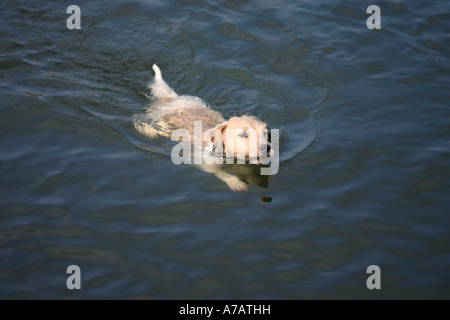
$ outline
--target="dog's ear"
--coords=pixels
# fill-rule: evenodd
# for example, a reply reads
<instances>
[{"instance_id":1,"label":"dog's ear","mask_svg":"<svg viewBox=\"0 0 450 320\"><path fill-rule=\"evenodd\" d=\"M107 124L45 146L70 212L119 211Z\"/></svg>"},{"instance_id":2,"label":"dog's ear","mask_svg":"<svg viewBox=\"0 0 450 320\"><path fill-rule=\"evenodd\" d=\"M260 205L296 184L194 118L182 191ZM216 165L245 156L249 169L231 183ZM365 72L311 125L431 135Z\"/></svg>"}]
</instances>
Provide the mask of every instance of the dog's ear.
<instances>
[{"instance_id":1,"label":"dog's ear","mask_svg":"<svg viewBox=\"0 0 450 320\"><path fill-rule=\"evenodd\" d=\"M227 122L223 122L215 127L212 131L211 133L210 140L213 145L214 152L217 153L223 153L224 146L225 142L224 132L227 126Z\"/></svg>"},{"instance_id":2,"label":"dog's ear","mask_svg":"<svg viewBox=\"0 0 450 320\"><path fill-rule=\"evenodd\" d=\"M266 130L267 134L267 140L270 144L271 142L271 132L270 128L266 125L264 130Z\"/></svg>"}]
</instances>

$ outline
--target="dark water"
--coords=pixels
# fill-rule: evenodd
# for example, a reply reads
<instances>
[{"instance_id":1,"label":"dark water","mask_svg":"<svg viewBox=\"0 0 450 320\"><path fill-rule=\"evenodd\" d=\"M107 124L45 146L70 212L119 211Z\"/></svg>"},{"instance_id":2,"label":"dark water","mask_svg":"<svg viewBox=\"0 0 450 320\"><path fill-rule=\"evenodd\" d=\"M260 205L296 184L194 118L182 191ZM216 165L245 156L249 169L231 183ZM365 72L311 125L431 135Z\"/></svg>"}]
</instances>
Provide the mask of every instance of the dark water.
<instances>
[{"instance_id":1,"label":"dark water","mask_svg":"<svg viewBox=\"0 0 450 320\"><path fill-rule=\"evenodd\" d=\"M2 1L0 8L0 298L185 298L236 299L369 298L450 298L450 226L449 207L450 113L449 109L450 5L448 1L248 1L75 1L66 4L59 1ZM146 139L133 128L133 117L145 111L152 63L158 63L167 81L180 93L200 96L227 118L235 114L253 114L281 131L281 167L265 189L253 185L247 193L234 193L218 178L187 165L175 166L168 157L164 139ZM81 9L81 30L67 30L67 5L76 3ZM381 30L368 30L366 8L373 3L381 7ZM81 269L81 290L68 291L66 267L77 264ZM381 290L369 290L366 285L368 265L378 265L381 270Z\"/></svg>"}]
</instances>

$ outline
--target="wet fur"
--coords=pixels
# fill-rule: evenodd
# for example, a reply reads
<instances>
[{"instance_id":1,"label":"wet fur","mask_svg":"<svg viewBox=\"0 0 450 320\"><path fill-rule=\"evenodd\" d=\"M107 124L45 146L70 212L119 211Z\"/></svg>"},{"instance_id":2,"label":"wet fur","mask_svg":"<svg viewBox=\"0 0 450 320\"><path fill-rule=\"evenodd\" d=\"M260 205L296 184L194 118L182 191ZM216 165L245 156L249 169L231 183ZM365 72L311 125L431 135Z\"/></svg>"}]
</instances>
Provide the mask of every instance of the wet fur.
<instances>
[{"instance_id":1,"label":"wet fur","mask_svg":"<svg viewBox=\"0 0 450 320\"><path fill-rule=\"evenodd\" d=\"M148 113L150 122L140 121L135 121L135 126L137 130L144 134L152 137L159 136L170 138L174 130L179 129L187 129L193 136L194 130L194 121L202 121L202 126L203 132L207 131L210 136L210 140L203 143L212 143L214 147L223 148L225 152L227 148L226 133L227 129L230 129L243 132L254 130L256 132L263 130L267 130L267 125L256 118L251 116L233 117L226 121L220 113L210 108L198 97L184 95L179 97L174 90L168 86L162 77L161 71L157 65L153 65L155 76L154 80L149 86L152 91L152 94L156 100L149 108L147 112ZM242 179L244 170L239 166L240 175L234 175L228 170L224 170L224 165L199 165L202 170L215 174L220 179L224 181L234 191L246 191L252 179L254 169L248 171L249 179ZM245 147L245 142L249 143L247 138L243 133L244 137L235 137L234 142L238 148L244 146L248 158L248 147ZM266 141L258 141L258 143L264 143L270 146L270 138Z\"/></svg>"}]
</instances>

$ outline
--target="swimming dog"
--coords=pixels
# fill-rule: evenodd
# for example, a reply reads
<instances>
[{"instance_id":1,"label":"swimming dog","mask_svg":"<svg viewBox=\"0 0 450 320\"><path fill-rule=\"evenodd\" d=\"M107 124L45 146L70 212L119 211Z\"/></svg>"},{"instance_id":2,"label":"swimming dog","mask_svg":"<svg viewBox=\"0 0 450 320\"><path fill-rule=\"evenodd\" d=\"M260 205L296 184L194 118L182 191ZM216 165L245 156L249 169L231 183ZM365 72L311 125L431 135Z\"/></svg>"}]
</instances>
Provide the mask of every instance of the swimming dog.
<instances>
[{"instance_id":1,"label":"swimming dog","mask_svg":"<svg viewBox=\"0 0 450 320\"><path fill-rule=\"evenodd\" d=\"M270 132L267 124L253 116L244 115L238 117L234 116L227 120L217 111L210 108L203 100L198 97L186 95L178 95L164 80L160 69L155 63L152 68L155 74L154 81L149 84L154 101L147 111L149 121L135 121L135 127L142 133L151 137L161 136L171 138L175 130L184 129L193 137L202 140L201 147L216 156L225 156L225 158L232 158L240 164L244 161L253 164L259 164L262 156L269 157L273 156ZM239 178L220 166L208 164L201 164L200 169L212 173L227 183L230 188L235 191L243 191L248 189L249 182ZM195 121L201 121L201 131L196 130Z\"/></svg>"}]
</instances>

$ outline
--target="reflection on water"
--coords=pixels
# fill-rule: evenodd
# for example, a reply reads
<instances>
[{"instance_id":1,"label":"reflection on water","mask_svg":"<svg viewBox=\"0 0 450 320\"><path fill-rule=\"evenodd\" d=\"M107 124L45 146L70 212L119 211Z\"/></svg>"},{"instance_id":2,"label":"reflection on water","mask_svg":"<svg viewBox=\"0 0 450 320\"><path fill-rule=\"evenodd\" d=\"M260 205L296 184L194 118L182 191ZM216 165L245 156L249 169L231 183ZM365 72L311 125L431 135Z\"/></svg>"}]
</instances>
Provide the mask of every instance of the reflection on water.
<instances>
[{"instance_id":1,"label":"reflection on water","mask_svg":"<svg viewBox=\"0 0 450 320\"><path fill-rule=\"evenodd\" d=\"M0 298L154 298L158 299L359 298L449 298L450 242L448 207L449 136L448 113L448 2L381 2L382 30L366 29L367 5L354 0L328 3L309 1L210 1L185 3L178 1L78 1L82 14L81 30L66 30L65 8L41 1L4 1L0 5L2 20L0 59ZM191 94L202 98L227 119L234 115L255 115L274 129L280 129L280 171L274 176L261 176L259 166L221 165L205 171L192 166L172 164L168 142L163 139L149 139L140 135L133 126L133 118L146 112L151 64L158 63L172 86L181 94ZM66 268L74 263L82 269L82 291L68 291ZM366 289L367 266L375 264L381 268L382 289L376 292ZM249 187L246 193L230 192L228 185L207 172L233 177Z\"/></svg>"},{"instance_id":2,"label":"reflection on water","mask_svg":"<svg viewBox=\"0 0 450 320\"><path fill-rule=\"evenodd\" d=\"M199 169L214 174L218 178L223 181L234 191L247 191L249 186L253 185L258 186L263 188L267 188L269 184L269 180L272 175L266 175L261 173L261 168L267 168L271 167L267 165L237 164L215 164L207 165L203 164L198 166Z\"/></svg>"}]
</instances>

